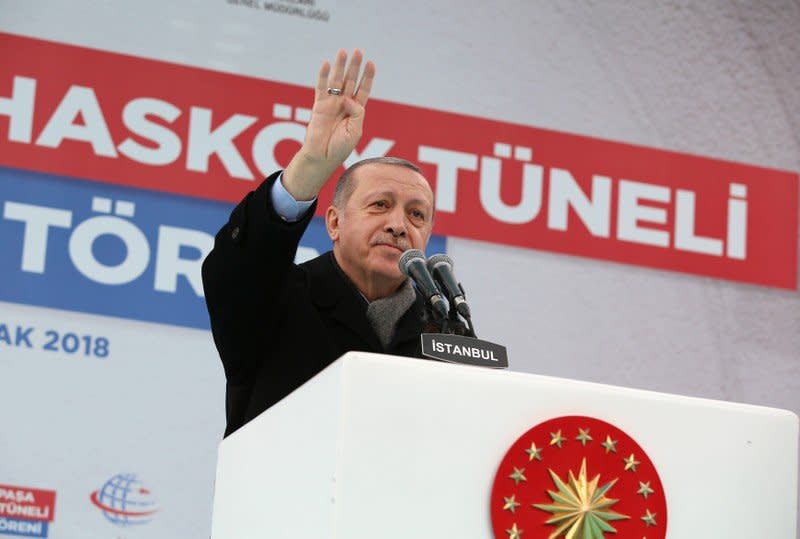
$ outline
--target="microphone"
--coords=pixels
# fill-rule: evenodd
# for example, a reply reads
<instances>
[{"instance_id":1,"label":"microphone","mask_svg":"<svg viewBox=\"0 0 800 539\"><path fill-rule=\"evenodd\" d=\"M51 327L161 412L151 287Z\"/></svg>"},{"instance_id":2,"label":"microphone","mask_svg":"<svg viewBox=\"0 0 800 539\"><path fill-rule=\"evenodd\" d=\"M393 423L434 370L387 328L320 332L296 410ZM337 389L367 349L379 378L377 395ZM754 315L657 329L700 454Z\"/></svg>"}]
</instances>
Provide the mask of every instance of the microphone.
<instances>
[{"instance_id":1,"label":"microphone","mask_svg":"<svg viewBox=\"0 0 800 539\"><path fill-rule=\"evenodd\" d=\"M427 268L449 300L451 304L461 316L468 320L471 318L470 308L465 299L463 290L455 277L453 269L453 262L451 258L444 254L436 254L427 259Z\"/></svg>"},{"instance_id":2,"label":"microphone","mask_svg":"<svg viewBox=\"0 0 800 539\"><path fill-rule=\"evenodd\" d=\"M417 249L409 249L404 252L399 261L399 267L402 273L413 280L417 287L426 298L435 314L440 318L445 318L448 313L448 304L441 295L433 278L427 268L424 253Z\"/></svg>"}]
</instances>

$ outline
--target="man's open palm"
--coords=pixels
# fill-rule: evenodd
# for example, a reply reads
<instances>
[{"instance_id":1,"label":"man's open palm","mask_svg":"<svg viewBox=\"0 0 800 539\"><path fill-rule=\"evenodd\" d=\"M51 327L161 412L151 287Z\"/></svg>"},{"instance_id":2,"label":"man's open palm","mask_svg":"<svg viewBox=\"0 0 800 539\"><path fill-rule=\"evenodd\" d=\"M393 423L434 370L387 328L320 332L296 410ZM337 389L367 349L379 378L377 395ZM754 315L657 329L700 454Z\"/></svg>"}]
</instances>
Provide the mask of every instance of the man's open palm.
<instances>
[{"instance_id":1,"label":"man's open palm","mask_svg":"<svg viewBox=\"0 0 800 539\"><path fill-rule=\"evenodd\" d=\"M360 80L358 80L363 56L360 50L355 49L347 66L347 52L340 48L332 68L326 60L321 66L315 90L315 99L304 143L284 172L283 184L292 196L299 200L309 200L316 197L324 184L355 148L362 135L366 104L370 94L375 73L375 64L367 62ZM330 94L329 89L341 90Z\"/></svg>"},{"instance_id":2,"label":"man's open palm","mask_svg":"<svg viewBox=\"0 0 800 539\"><path fill-rule=\"evenodd\" d=\"M334 168L338 168L356 146L362 134L366 103L369 97L376 68L372 62L367 62L360 83L358 80L363 56L360 50L355 49L346 70L347 52L339 49L332 69L327 61L323 63L320 69L315 90L315 101L313 106L311 120L308 126L306 138L306 148L314 159L324 160ZM332 95L327 92L329 88L342 90L341 95Z\"/></svg>"}]
</instances>

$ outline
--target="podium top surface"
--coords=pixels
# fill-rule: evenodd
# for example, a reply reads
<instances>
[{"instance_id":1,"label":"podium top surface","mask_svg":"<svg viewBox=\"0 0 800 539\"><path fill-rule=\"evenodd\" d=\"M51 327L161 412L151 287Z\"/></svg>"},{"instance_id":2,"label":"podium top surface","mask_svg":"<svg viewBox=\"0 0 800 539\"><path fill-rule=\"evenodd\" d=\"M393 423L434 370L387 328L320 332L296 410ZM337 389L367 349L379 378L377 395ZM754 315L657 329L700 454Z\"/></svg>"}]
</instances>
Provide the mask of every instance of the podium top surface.
<instances>
[{"instance_id":1,"label":"podium top surface","mask_svg":"<svg viewBox=\"0 0 800 539\"><path fill-rule=\"evenodd\" d=\"M334 364L341 362L352 368L357 368L361 365L382 366L394 373L395 369L417 371L422 375L426 372L445 372L455 377L483 378L491 383L531 384L535 386L561 387L576 391L586 391L612 394L618 397L669 402L686 406L727 410L734 413L741 413L779 417L800 423L800 418L792 411L766 406L660 392L657 391L549 376L510 370L503 370L448 363L438 361L363 352L348 352L339 358Z\"/></svg>"}]
</instances>

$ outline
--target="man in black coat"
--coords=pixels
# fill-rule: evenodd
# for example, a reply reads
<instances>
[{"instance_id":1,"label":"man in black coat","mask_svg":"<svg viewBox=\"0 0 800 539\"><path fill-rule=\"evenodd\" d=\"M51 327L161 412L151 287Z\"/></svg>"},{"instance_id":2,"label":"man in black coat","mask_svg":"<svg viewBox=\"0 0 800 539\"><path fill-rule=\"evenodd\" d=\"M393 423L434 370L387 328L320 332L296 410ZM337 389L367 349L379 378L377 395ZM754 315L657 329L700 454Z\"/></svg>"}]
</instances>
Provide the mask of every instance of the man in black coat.
<instances>
[{"instance_id":1,"label":"man in black coat","mask_svg":"<svg viewBox=\"0 0 800 539\"><path fill-rule=\"evenodd\" d=\"M423 324L423 301L397 267L401 253L410 248L425 249L433 225L433 194L427 181L413 164L400 159L382 158L362 161L346 170L336 185L333 203L325 212L326 228L333 242L333 250L303 264L293 264L298 243L315 210L317 196L324 184L354 149L362 133L364 112L376 68L369 61L357 86L362 56L356 49L346 70L347 53L341 49L332 68L326 61L319 72L314 104L304 144L284 171L273 174L237 206L216 237L214 248L203 263L203 281L213 334L226 374L226 436L293 391L347 351L353 350L419 356L419 338Z\"/></svg>"}]
</instances>

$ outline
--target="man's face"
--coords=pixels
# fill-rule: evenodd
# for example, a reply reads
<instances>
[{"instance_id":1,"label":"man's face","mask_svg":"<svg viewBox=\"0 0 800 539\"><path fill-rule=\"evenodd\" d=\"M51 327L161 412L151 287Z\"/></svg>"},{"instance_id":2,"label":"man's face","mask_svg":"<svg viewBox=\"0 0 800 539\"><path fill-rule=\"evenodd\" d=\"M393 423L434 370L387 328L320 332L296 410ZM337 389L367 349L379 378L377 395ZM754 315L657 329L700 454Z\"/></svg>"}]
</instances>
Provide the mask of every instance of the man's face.
<instances>
[{"instance_id":1,"label":"man's face","mask_svg":"<svg viewBox=\"0 0 800 539\"><path fill-rule=\"evenodd\" d=\"M398 267L399 258L405 250L412 248L424 250L431 233L433 213L433 194L428 183L422 175L405 167L380 163L372 163L355 170L353 179L355 187L344 208L332 208L328 210L327 226L339 261L346 273L356 280L365 279L381 279L400 280L404 278Z\"/></svg>"}]
</instances>

